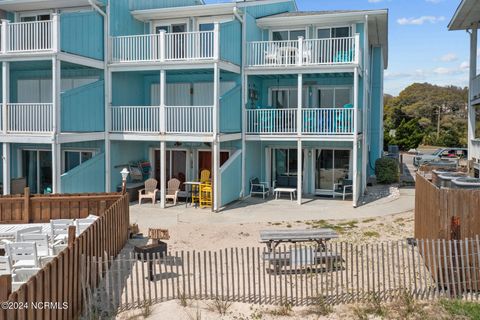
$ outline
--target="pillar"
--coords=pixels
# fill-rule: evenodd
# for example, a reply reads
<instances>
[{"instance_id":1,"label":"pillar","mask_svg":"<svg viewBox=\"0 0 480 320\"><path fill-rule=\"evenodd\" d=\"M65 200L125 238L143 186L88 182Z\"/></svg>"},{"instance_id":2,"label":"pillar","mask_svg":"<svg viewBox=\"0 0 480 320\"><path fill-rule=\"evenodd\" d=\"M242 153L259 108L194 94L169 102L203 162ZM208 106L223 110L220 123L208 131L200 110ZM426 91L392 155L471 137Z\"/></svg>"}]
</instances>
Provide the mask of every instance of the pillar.
<instances>
[{"instance_id":1,"label":"pillar","mask_svg":"<svg viewBox=\"0 0 480 320\"><path fill-rule=\"evenodd\" d=\"M297 146L297 202L300 206L302 203L302 182L303 184L302 177L302 163L303 159L301 133L302 135L302 123L303 125L302 117L303 95L302 88L303 90L303 75L298 73L297 92L297 139L298 137Z\"/></svg>"},{"instance_id":2,"label":"pillar","mask_svg":"<svg viewBox=\"0 0 480 320\"><path fill-rule=\"evenodd\" d=\"M302 203L302 194L303 190L302 186L303 182L303 175L302 177L303 172L302 168L303 158L302 145L302 141L300 138L297 142L297 202L300 206Z\"/></svg>"},{"instance_id":3,"label":"pillar","mask_svg":"<svg viewBox=\"0 0 480 320\"><path fill-rule=\"evenodd\" d=\"M53 130L52 143L52 193L61 193L61 146L58 140L61 129L61 101L60 96L61 74L61 61L56 57L52 57L52 107L53 125L52 132Z\"/></svg>"},{"instance_id":4,"label":"pillar","mask_svg":"<svg viewBox=\"0 0 480 320\"><path fill-rule=\"evenodd\" d=\"M3 195L7 195L10 194L10 162L11 164L10 157L10 143L3 143L2 147L3 175Z\"/></svg>"},{"instance_id":5,"label":"pillar","mask_svg":"<svg viewBox=\"0 0 480 320\"><path fill-rule=\"evenodd\" d=\"M475 79L477 72L477 59L478 27L478 22L472 25L470 37L470 63L469 84L469 88L473 88L473 80ZM472 96L470 90L469 95L468 118L468 146L470 151L469 154L469 159L472 159L472 141L475 137L476 123L476 119L475 110L472 105Z\"/></svg>"},{"instance_id":6,"label":"pillar","mask_svg":"<svg viewBox=\"0 0 480 320\"><path fill-rule=\"evenodd\" d=\"M166 203L165 199L166 193L166 142L161 140L160 145L160 204L161 208L165 208L165 203Z\"/></svg>"},{"instance_id":7,"label":"pillar","mask_svg":"<svg viewBox=\"0 0 480 320\"><path fill-rule=\"evenodd\" d=\"M353 178L352 176L353 186L352 190L353 206L355 207L357 206L358 192L359 192L358 187L358 163L357 159L358 151L358 91L359 93L358 87L359 83L358 78L358 68L355 68L354 71L354 135L352 152L353 152L352 159L353 157L353 171L352 169Z\"/></svg>"},{"instance_id":8,"label":"pillar","mask_svg":"<svg viewBox=\"0 0 480 320\"><path fill-rule=\"evenodd\" d=\"M219 139L220 123L220 70L217 62L214 66L214 75L213 98L214 96L213 105L213 134L212 153L213 185L213 211L218 211L221 202L220 199L221 195L220 184L220 143Z\"/></svg>"},{"instance_id":9,"label":"pillar","mask_svg":"<svg viewBox=\"0 0 480 320\"><path fill-rule=\"evenodd\" d=\"M111 124L112 116L111 118L112 98L112 75L111 71L107 70L105 72L105 126L105 192L111 192L111 143L109 135L111 131Z\"/></svg>"}]
</instances>

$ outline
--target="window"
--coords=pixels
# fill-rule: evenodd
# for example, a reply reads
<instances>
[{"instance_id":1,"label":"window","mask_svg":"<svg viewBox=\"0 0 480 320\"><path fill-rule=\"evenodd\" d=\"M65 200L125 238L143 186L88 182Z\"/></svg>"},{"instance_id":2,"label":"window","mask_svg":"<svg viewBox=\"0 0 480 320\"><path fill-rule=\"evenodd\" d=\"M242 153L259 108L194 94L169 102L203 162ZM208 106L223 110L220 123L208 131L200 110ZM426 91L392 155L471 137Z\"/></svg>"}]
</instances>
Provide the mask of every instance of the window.
<instances>
[{"instance_id":1,"label":"window","mask_svg":"<svg viewBox=\"0 0 480 320\"><path fill-rule=\"evenodd\" d=\"M93 157L94 153L93 151L65 151L64 154L64 172L67 172L78 166L83 163L89 160Z\"/></svg>"},{"instance_id":2,"label":"window","mask_svg":"<svg viewBox=\"0 0 480 320\"><path fill-rule=\"evenodd\" d=\"M273 88L272 91L272 106L279 109L286 108L298 108L298 90L295 88ZM303 97L304 105L306 107L308 99L307 88L303 88Z\"/></svg>"},{"instance_id":3,"label":"window","mask_svg":"<svg viewBox=\"0 0 480 320\"><path fill-rule=\"evenodd\" d=\"M276 31L272 32L272 37L273 41L296 40L300 37L304 37L305 39L306 34L305 30L286 30L284 31Z\"/></svg>"},{"instance_id":4,"label":"window","mask_svg":"<svg viewBox=\"0 0 480 320\"><path fill-rule=\"evenodd\" d=\"M352 103L351 90L350 88L319 88L318 91L318 104L320 108L334 108L332 107L341 108L345 106Z\"/></svg>"},{"instance_id":5,"label":"window","mask_svg":"<svg viewBox=\"0 0 480 320\"><path fill-rule=\"evenodd\" d=\"M34 14L30 15L26 15L21 17L20 20L21 22L25 22L42 21L46 21L51 20L50 14Z\"/></svg>"},{"instance_id":6,"label":"window","mask_svg":"<svg viewBox=\"0 0 480 320\"><path fill-rule=\"evenodd\" d=\"M337 38L350 37L351 35L351 27L347 26L348 27L341 27L325 28L321 28L317 29L317 37L320 39Z\"/></svg>"},{"instance_id":7,"label":"window","mask_svg":"<svg viewBox=\"0 0 480 320\"><path fill-rule=\"evenodd\" d=\"M273 166L277 172L274 172L274 176L278 178L280 176L296 176L298 168L297 169L298 160L298 156L297 149L274 149L274 161Z\"/></svg>"},{"instance_id":8,"label":"window","mask_svg":"<svg viewBox=\"0 0 480 320\"><path fill-rule=\"evenodd\" d=\"M162 30L166 31L168 33L179 33L186 32L187 30L187 24L183 23L179 23L181 24L162 25L156 26L155 28L155 32L158 33Z\"/></svg>"}]
</instances>

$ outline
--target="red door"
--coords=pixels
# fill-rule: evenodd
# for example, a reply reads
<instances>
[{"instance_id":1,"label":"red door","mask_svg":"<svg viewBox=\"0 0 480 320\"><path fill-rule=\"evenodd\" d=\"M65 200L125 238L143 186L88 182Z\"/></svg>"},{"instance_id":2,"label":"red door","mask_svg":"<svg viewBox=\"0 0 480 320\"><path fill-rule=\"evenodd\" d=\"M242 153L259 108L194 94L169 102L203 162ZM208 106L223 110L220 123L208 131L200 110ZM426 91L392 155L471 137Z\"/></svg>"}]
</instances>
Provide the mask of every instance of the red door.
<instances>
[{"instance_id":1,"label":"red door","mask_svg":"<svg viewBox=\"0 0 480 320\"><path fill-rule=\"evenodd\" d=\"M200 175L201 171L205 169L210 171L212 175L212 155L211 151L199 151L198 168L198 178L200 178ZM220 152L220 166L221 166L228 160L229 156L229 152Z\"/></svg>"}]
</instances>

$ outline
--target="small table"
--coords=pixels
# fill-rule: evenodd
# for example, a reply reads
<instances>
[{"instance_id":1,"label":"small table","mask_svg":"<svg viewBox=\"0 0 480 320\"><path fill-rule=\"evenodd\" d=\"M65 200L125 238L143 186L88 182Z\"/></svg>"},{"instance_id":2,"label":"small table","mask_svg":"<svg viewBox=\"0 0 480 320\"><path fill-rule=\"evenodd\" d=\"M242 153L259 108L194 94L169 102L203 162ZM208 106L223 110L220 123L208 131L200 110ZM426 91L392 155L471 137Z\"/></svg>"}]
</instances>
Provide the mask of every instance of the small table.
<instances>
[{"instance_id":1,"label":"small table","mask_svg":"<svg viewBox=\"0 0 480 320\"><path fill-rule=\"evenodd\" d=\"M296 197L296 193L297 189L295 188L279 187L274 189L275 197L275 199L278 199L278 196L281 195L282 192L286 193L290 193L291 202L292 200L293 202L293 198Z\"/></svg>"},{"instance_id":2,"label":"small table","mask_svg":"<svg viewBox=\"0 0 480 320\"><path fill-rule=\"evenodd\" d=\"M185 203L186 207L187 207L189 200L188 202L189 197L191 201L192 197L193 191L193 186L200 186L201 182L197 181L187 181L183 183L186 186L190 186L190 190L187 190L187 188L185 188L187 192L187 195ZM195 202L195 207L196 209L197 205Z\"/></svg>"}]
</instances>

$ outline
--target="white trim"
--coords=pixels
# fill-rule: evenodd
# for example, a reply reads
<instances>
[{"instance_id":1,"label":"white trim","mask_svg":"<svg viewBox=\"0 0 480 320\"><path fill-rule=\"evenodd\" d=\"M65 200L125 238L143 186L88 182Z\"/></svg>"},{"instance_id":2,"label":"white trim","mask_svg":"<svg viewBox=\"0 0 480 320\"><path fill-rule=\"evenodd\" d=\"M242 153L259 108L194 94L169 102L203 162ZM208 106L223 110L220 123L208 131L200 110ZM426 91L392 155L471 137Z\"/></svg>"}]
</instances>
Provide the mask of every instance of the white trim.
<instances>
[{"instance_id":1,"label":"white trim","mask_svg":"<svg viewBox=\"0 0 480 320\"><path fill-rule=\"evenodd\" d=\"M15 22L22 22L21 19L25 17L35 17L36 19L41 15L47 15L47 13L50 17L50 21L52 18L52 16L55 12L56 11L52 9L48 10L44 9L45 10L39 10L25 11L19 12L15 14ZM36 21L41 21L39 20L33 20Z\"/></svg>"},{"instance_id":2,"label":"white trim","mask_svg":"<svg viewBox=\"0 0 480 320\"><path fill-rule=\"evenodd\" d=\"M203 24L207 24L224 23L229 22L234 20L234 16L230 14L230 15L213 16L207 17L199 17L194 20L196 20L193 25L195 26L195 30L191 30L194 31L200 31L200 25Z\"/></svg>"},{"instance_id":3,"label":"white trim","mask_svg":"<svg viewBox=\"0 0 480 320\"><path fill-rule=\"evenodd\" d=\"M304 26L303 28L301 27L295 28L297 27L291 27L289 28L285 27L281 27L269 29L269 39L270 41L274 41L273 38L273 33L276 32L288 32L288 37L289 39L285 39L288 41L294 41L299 39L290 39L290 35L291 32L294 31L305 31L305 35L304 37L305 39L308 35L308 26Z\"/></svg>"},{"instance_id":4,"label":"white trim","mask_svg":"<svg viewBox=\"0 0 480 320\"><path fill-rule=\"evenodd\" d=\"M61 168L62 176L65 172L66 174L65 168L66 154L67 152L82 153L84 152L92 154L92 158L96 156L98 152L98 148L84 148L86 149L79 148L75 148L69 149L71 148L61 149L61 156L62 154L61 161ZM81 155L80 156L80 161L79 166L83 163ZM69 169L72 170L73 168Z\"/></svg>"},{"instance_id":5,"label":"white trim","mask_svg":"<svg viewBox=\"0 0 480 320\"><path fill-rule=\"evenodd\" d=\"M349 29L349 33L348 37L353 37L355 34L354 30L356 25L356 24L333 23L326 23L324 24L320 23L314 25L315 34L313 38L315 39L319 39L318 36L318 30L321 29L330 29L330 34L329 39L332 39L331 33L331 29L337 28L348 27Z\"/></svg>"},{"instance_id":6,"label":"white trim","mask_svg":"<svg viewBox=\"0 0 480 320\"><path fill-rule=\"evenodd\" d=\"M335 166L334 168L335 163L334 158L335 160L335 151L350 151L349 160L349 169L348 176L352 181L354 176L353 169L353 152L352 148L338 147L332 148L328 148L314 148L312 151L312 157L313 155L312 164L313 190L315 195L333 195L333 184L331 189L317 189L316 181L317 165L317 154L321 153L321 151L325 150L329 150L333 151L332 156L333 154L332 165L333 165L332 172L333 177Z\"/></svg>"},{"instance_id":7,"label":"white trim","mask_svg":"<svg viewBox=\"0 0 480 320\"><path fill-rule=\"evenodd\" d=\"M185 24L186 28L185 32L188 32L190 29L190 19L186 18L180 18L178 19L157 20L152 20L150 24L151 28L150 30L151 34L156 34L156 28L159 27L168 27L171 29L172 25L181 25ZM171 30L167 33L172 33Z\"/></svg>"}]
</instances>

